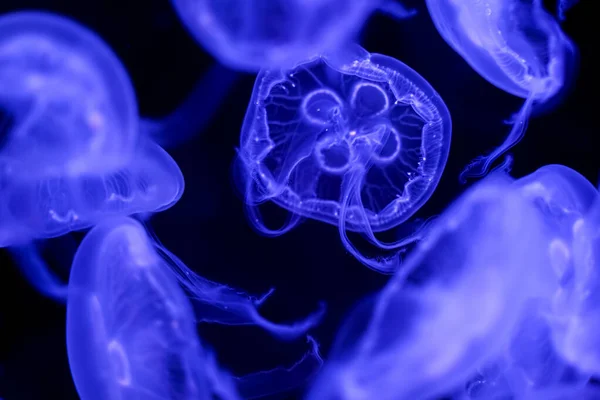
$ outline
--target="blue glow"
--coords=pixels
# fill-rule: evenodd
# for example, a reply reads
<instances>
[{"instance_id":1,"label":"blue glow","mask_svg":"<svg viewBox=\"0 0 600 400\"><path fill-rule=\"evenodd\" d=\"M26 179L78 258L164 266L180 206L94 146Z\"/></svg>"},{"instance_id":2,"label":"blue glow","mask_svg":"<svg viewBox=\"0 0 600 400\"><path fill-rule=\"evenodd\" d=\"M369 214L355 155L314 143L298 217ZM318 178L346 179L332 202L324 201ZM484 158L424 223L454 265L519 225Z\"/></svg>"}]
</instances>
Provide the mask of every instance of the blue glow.
<instances>
[{"instance_id":1,"label":"blue glow","mask_svg":"<svg viewBox=\"0 0 600 400\"><path fill-rule=\"evenodd\" d=\"M387 262L369 259L354 248L347 238L346 230L364 233L375 244L383 248L397 247L415 239L411 238L392 244L384 244L374 237L374 233L394 228L410 218L431 196L440 178L448 156L451 133L451 119L444 102L431 86L413 70L399 61L383 55L369 53L357 46L346 51L318 57L291 70L264 70L258 76L242 129L238 161L242 164L240 180L249 209L249 220L259 232L269 235L279 235L294 227L303 216L339 226L344 245L363 263L382 272L394 269ZM256 207L266 201L273 201L293 214L286 226L276 230L266 228Z\"/></svg>"},{"instance_id":2,"label":"blue glow","mask_svg":"<svg viewBox=\"0 0 600 400\"><path fill-rule=\"evenodd\" d=\"M3 196L0 200L0 247L22 244L34 239L41 239L55 237L77 230L88 228L106 217L131 215L135 213L164 210L176 203L183 193L184 181L180 170L171 157L157 145L146 140L134 154L134 162L112 172L101 172L84 174L77 176L61 176L25 181L10 176L4 176Z\"/></svg>"},{"instance_id":3,"label":"blue glow","mask_svg":"<svg viewBox=\"0 0 600 400\"><path fill-rule=\"evenodd\" d=\"M527 123L534 107L538 108L551 100L556 101L572 74L577 57L575 47L562 31L556 20L544 10L541 0L497 0L486 2L480 2L469 0L427 0L427 5L432 18L440 34L453 49L479 74L498 88L519 97L526 99L520 111L513 116L511 122L512 128L502 144L487 156L479 157L464 169L460 177L463 183L467 177L481 177L485 175L494 161L522 139L527 127Z\"/></svg>"},{"instance_id":4,"label":"blue glow","mask_svg":"<svg viewBox=\"0 0 600 400\"><path fill-rule=\"evenodd\" d=\"M321 360L314 340L310 352L291 368L278 368L237 378L231 377L219 368L211 351L198 340L195 323L199 321L178 282L178 275L173 275L170 256L153 241L139 222L129 218L116 218L103 221L88 233L76 253L71 270L67 309L67 347L73 379L82 400L127 398L206 399L216 396L225 400L240 398L235 385L237 381L250 398L292 388L302 383L320 366ZM236 318L254 319L248 313L251 302L229 288L205 281L205 292L195 294L202 296L193 298L195 308L196 302L205 302L204 312L210 307L218 308L221 315L237 314ZM202 321L230 324L231 318L218 319L214 315Z\"/></svg>"},{"instance_id":5,"label":"blue glow","mask_svg":"<svg viewBox=\"0 0 600 400\"><path fill-rule=\"evenodd\" d=\"M410 399L435 398L452 392L474 375L480 366L492 361L500 354L505 339L517 324L526 300L533 293L542 293L545 285L538 282L546 267L546 238L541 219L529 201L523 199L518 190L511 189L511 180L500 174L495 174L467 191L432 224L428 234L408 257L402 267L382 291L351 314L338 336L337 345L307 399Z\"/></svg>"},{"instance_id":6,"label":"blue glow","mask_svg":"<svg viewBox=\"0 0 600 400\"><path fill-rule=\"evenodd\" d=\"M414 11L405 8L395 0L227 0L172 0L173 5L184 24L197 41L222 63L236 70L257 71L262 68L290 68L299 61L311 58L317 54L339 48L349 42L354 41L368 17L375 11L379 10L395 18L408 18L416 15Z\"/></svg>"},{"instance_id":7,"label":"blue glow","mask_svg":"<svg viewBox=\"0 0 600 400\"><path fill-rule=\"evenodd\" d=\"M5 139L0 150L0 172L8 178L29 181L42 178L73 177L88 173L101 173L111 171L127 163L137 144L138 130L138 110L131 82L118 58L96 34L70 19L45 12L17 12L0 16L0 110L6 115L2 122Z\"/></svg>"},{"instance_id":8,"label":"blue glow","mask_svg":"<svg viewBox=\"0 0 600 400\"><path fill-rule=\"evenodd\" d=\"M558 0L557 5L557 11L558 19L563 22L566 18L566 14L571 8L579 3L579 0Z\"/></svg>"}]
</instances>

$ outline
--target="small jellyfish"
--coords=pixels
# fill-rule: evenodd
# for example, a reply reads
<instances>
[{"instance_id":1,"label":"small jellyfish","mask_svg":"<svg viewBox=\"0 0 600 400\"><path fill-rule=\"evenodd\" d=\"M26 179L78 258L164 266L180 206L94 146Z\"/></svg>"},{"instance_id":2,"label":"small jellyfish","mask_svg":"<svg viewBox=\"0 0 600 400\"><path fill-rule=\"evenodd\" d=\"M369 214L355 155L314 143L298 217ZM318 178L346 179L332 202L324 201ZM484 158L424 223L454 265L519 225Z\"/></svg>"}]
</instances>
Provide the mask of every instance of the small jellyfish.
<instances>
[{"instance_id":1,"label":"small jellyfish","mask_svg":"<svg viewBox=\"0 0 600 400\"><path fill-rule=\"evenodd\" d=\"M450 145L451 121L448 110L441 98L425 79L400 61L380 54L371 54L356 45L342 51L319 56L290 70L264 70L258 75L241 134L238 163L240 173L238 180L246 197L250 222L265 235L280 235L297 225L303 216L339 226L343 244L364 264L379 271L391 272L396 264L387 260L375 260L361 254L348 240L347 230L365 234L371 242L384 249L393 249L415 240L416 236L391 244L381 243L373 233L391 229L405 222L429 199L438 183L446 163ZM292 217L281 229L273 230L266 228L256 206L267 201L272 201L290 212Z\"/></svg>"},{"instance_id":2,"label":"small jellyfish","mask_svg":"<svg viewBox=\"0 0 600 400\"><path fill-rule=\"evenodd\" d=\"M171 260L158 251L156 245L140 223L132 219L122 217L103 221L87 234L76 253L70 275L67 314L67 347L70 367L78 393L83 400L107 399L208 399L217 396L221 399L255 398L261 393L272 394L302 384L307 377L306 366L310 358L321 360L314 346L309 355L291 368L278 368L237 378L229 375L218 366L212 352L198 340L195 324L197 320L193 310L169 264ZM254 307L250 299L225 287L205 281L207 292L197 293L223 315ZM241 394L237 383L247 392Z\"/></svg>"},{"instance_id":3,"label":"small jellyfish","mask_svg":"<svg viewBox=\"0 0 600 400\"><path fill-rule=\"evenodd\" d=\"M132 85L124 68L117 57L97 35L74 21L64 17L44 12L22 11L0 16L0 106L2 126L2 140L0 144L0 167L2 174L25 182L42 178L71 177L92 172L96 173L111 171L127 163L137 145L138 131L138 116L137 105Z\"/></svg>"},{"instance_id":4,"label":"small jellyfish","mask_svg":"<svg viewBox=\"0 0 600 400\"><path fill-rule=\"evenodd\" d=\"M550 107L550 101L558 101L572 76L577 63L576 47L562 31L556 20L544 10L541 0L495 0L491 1L459 0L426 0L427 6L436 28L448 44L477 72L495 86L511 94L526 99L520 111L512 117L512 129L502 144L489 155L478 158L463 170L460 179L464 182L466 177L480 177L485 175L494 161L519 141L524 135L533 107Z\"/></svg>"},{"instance_id":5,"label":"small jellyfish","mask_svg":"<svg viewBox=\"0 0 600 400\"><path fill-rule=\"evenodd\" d=\"M149 118L142 118L140 122L142 134L151 139L164 148L176 147L190 140L204 130L230 93L241 76L238 72L226 68L219 64L215 64L201 77L186 99L171 113L159 119Z\"/></svg>"},{"instance_id":6,"label":"small jellyfish","mask_svg":"<svg viewBox=\"0 0 600 400\"><path fill-rule=\"evenodd\" d=\"M264 68L290 68L299 61L306 60L324 51L330 51L355 40L365 22L372 13L378 10L395 18L407 18L415 15L415 11L405 8L396 0L224 0L171 0L180 18L191 34L204 48L222 63L234 69L254 72Z\"/></svg>"},{"instance_id":7,"label":"small jellyfish","mask_svg":"<svg viewBox=\"0 0 600 400\"><path fill-rule=\"evenodd\" d=\"M400 269L381 292L353 312L340 332L330 358L317 378L307 399L315 399L424 399L435 398L452 393L476 373L477 369L498 357L518 321L528 296L541 290L537 283L545 264L544 250L545 240L540 219L530 203L511 187L511 180L500 174L492 174L464 194L431 225L428 233L409 255Z\"/></svg>"}]
</instances>

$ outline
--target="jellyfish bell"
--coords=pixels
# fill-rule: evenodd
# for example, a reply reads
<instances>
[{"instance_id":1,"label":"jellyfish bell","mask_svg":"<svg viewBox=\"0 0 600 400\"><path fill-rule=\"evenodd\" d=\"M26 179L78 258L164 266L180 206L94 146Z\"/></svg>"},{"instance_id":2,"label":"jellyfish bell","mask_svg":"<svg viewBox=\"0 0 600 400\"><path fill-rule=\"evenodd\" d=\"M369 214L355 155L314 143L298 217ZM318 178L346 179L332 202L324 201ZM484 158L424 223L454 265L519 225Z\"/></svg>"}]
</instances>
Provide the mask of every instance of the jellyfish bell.
<instances>
[{"instance_id":1,"label":"jellyfish bell","mask_svg":"<svg viewBox=\"0 0 600 400\"><path fill-rule=\"evenodd\" d=\"M40 11L20 11L0 16L0 108L6 114L4 124L5 138L0 149L0 166L2 173L23 181L41 178L75 176L92 171L109 171L122 166L130 157L137 143L138 129L138 112L132 85L123 66L117 57L97 35L77 22L62 16Z\"/></svg>"},{"instance_id":2,"label":"jellyfish bell","mask_svg":"<svg viewBox=\"0 0 600 400\"><path fill-rule=\"evenodd\" d=\"M298 64L291 70L273 69L263 70L258 76L242 129L238 154L243 170L246 201L251 210L250 221L261 233L281 234L300 221L293 217L289 224L278 230L265 228L260 215L254 212L255 205L271 200L294 215L318 220L339 226L345 245L362 261L376 269L386 269L383 265L368 260L359 254L345 237L347 230L364 233L378 246L392 248L376 239L374 233L394 228L409 219L430 197L439 181L448 156L451 132L451 119L445 103L426 80L400 61L380 54L371 54L358 46L350 46L341 50L319 56Z\"/></svg>"},{"instance_id":3,"label":"jellyfish bell","mask_svg":"<svg viewBox=\"0 0 600 400\"><path fill-rule=\"evenodd\" d=\"M228 324L242 323L243 313L250 319L248 309L257 306L240 293L198 277L189 300L180 286L183 266L156 243L140 223L132 218L107 218L87 234L76 253L71 270L67 309L67 348L71 370L78 393L83 400L104 399L154 398L177 399L205 399L216 397L229 400L239 399L238 386L246 399L288 390L304 382L322 363L314 342L311 351L289 369L282 367L234 378L220 369L211 351L198 340L195 324L200 321L194 311L197 302L204 302L203 312L211 306L218 310L206 321ZM195 275L188 269L185 276ZM201 279L204 291L199 291ZM188 281L187 290L192 289Z\"/></svg>"},{"instance_id":4,"label":"jellyfish bell","mask_svg":"<svg viewBox=\"0 0 600 400\"><path fill-rule=\"evenodd\" d=\"M544 10L541 0L528 1L514 0L500 0L489 2L480 2L469 0L427 0L427 6L436 28L448 44L478 73L495 86L506 92L525 99L524 105L511 121L512 127L504 142L489 155L474 160L461 174L461 181L468 177L483 176L497 158L518 142L524 134L528 120L534 110L547 108L556 103L566 94L566 90L577 69L578 61L577 51L573 43L562 31L556 20Z\"/></svg>"},{"instance_id":5,"label":"jellyfish bell","mask_svg":"<svg viewBox=\"0 0 600 400\"><path fill-rule=\"evenodd\" d=\"M184 192L184 182L183 175L174 160L159 146L149 141L140 141L140 147L132 154L136 157L129 164L110 172L95 171L71 177L67 176L61 177L22 181L15 179L6 180L0 203L0 213L3 217L0 223L0 247L26 244L33 239L45 239L60 236L72 231L87 229L107 217L132 215L137 213L161 211L170 207L177 202Z\"/></svg>"},{"instance_id":6,"label":"jellyfish bell","mask_svg":"<svg viewBox=\"0 0 600 400\"><path fill-rule=\"evenodd\" d=\"M211 373L220 376L219 371L207 369L213 367L201 357L202 349L198 341L190 304L167 271L160 267L160 258L154 251L141 225L133 220L123 219L102 224L90 231L77 251L71 271L67 312L67 347L72 375L79 394L84 399L150 398L154 396L162 398L208 398L213 394L210 383ZM223 377L223 385L228 377Z\"/></svg>"},{"instance_id":7,"label":"jellyfish bell","mask_svg":"<svg viewBox=\"0 0 600 400\"><path fill-rule=\"evenodd\" d=\"M355 40L363 25L371 14L378 10L395 18L408 18L415 14L414 10L406 9L396 0L357 0L350 2L338 0L233 0L224 1L204 0L172 0L175 9L192 36L218 60L233 69L254 72L264 68L290 68L299 60L309 58L324 51L328 51Z\"/></svg>"},{"instance_id":8,"label":"jellyfish bell","mask_svg":"<svg viewBox=\"0 0 600 400\"><path fill-rule=\"evenodd\" d=\"M532 205L511 188L512 181L505 176L492 175L459 198L431 225L427 235L408 256L400 269L376 297L368 300L367 307L359 307L339 334L344 341L319 375L309 393L308 399L394 399L437 398L451 393L476 372L477 368L498 356L509 333L514 329L529 294L540 290L538 281L546 261L541 222Z\"/></svg>"}]
</instances>

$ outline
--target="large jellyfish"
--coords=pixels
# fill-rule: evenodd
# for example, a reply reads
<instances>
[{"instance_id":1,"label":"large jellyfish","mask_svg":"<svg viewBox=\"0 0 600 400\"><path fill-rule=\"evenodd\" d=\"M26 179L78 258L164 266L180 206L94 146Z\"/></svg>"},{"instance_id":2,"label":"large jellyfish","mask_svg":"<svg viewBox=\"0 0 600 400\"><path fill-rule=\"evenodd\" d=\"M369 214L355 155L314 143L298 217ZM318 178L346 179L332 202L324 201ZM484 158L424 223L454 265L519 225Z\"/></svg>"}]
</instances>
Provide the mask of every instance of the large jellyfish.
<instances>
[{"instance_id":1,"label":"large jellyfish","mask_svg":"<svg viewBox=\"0 0 600 400\"><path fill-rule=\"evenodd\" d=\"M427 82L413 70L399 61L381 54L371 54L356 45L347 50L316 57L289 70L265 70L259 74L242 129L239 156L250 222L263 234L278 235L294 227L302 216L338 225L344 245L364 264L379 271L391 272L397 264L389 259L376 260L363 255L348 241L347 230L364 233L376 245L385 249L392 249L415 240L416 236L391 244L381 243L373 233L394 228L409 219L431 196L443 172L449 151L451 132L451 119L443 100ZM290 221L278 231L265 228L256 206L264 201L272 201L291 212Z\"/></svg>"},{"instance_id":2,"label":"large jellyfish","mask_svg":"<svg viewBox=\"0 0 600 400\"><path fill-rule=\"evenodd\" d=\"M0 109L2 113L3 142L0 147L0 247L12 247L17 260L26 271L25 276L52 297L64 299L65 289L43 267L43 262L30 244L32 240L56 237L74 230L86 229L108 216L160 211L173 205L182 195L184 184L183 177L177 165L165 151L148 139L140 139L137 106L131 83L120 61L95 34L73 21L57 15L41 12L18 12L0 17Z\"/></svg>"},{"instance_id":3,"label":"large jellyfish","mask_svg":"<svg viewBox=\"0 0 600 400\"><path fill-rule=\"evenodd\" d=\"M546 291L543 274L547 258L545 254L546 239L539 216L531 204L511 186L512 180L497 172L470 189L452 205L431 225L428 233L407 258L401 268L380 293L357 308L339 334L337 344L310 393L308 399L426 399L452 393L481 367L497 357L518 322L528 296Z\"/></svg>"},{"instance_id":4,"label":"large jellyfish","mask_svg":"<svg viewBox=\"0 0 600 400\"><path fill-rule=\"evenodd\" d=\"M415 14L414 10L408 10L395 0L224 0L172 0L174 6L184 24L197 41L222 63L234 69L253 72L263 68L290 68L298 61L308 59L321 52L335 49L355 39L370 14L378 10L397 18L406 18Z\"/></svg>"},{"instance_id":5,"label":"large jellyfish","mask_svg":"<svg viewBox=\"0 0 600 400\"><path fill-rule=\"evenodd\" d=\"M520 111L513 116L511 131L501 145L488 155L477 158L461 173L460 179L464 182L466 177L480 177L486 174L493 162L521 139L525 132L533 107L549 107L550 101L555 102L559 100L576 68L577 60L576 48L570 40L562 31L557 21L543 9L542 0L496 0L492 1L460 0L426 0L427 5L432 18L440 34L453 49L462 56L473 69L495 86L511 94L526 99Z\"/></svg>"},{"instance_id":6,"label":"large jellyfish","mask_svg":"<svg viewBox=\"0 0 600 400\"><path fill-rule=\"evenodd\" d=\"M72 375L79 394L83 400L105 399L207 399L217 395L224 399L238 399L238 386L243 390L245 399L287 390L303 383L320 365L320 358L315 346L299 363L288 369L279 368L238 378L232 377L219 368L211 351L199 342L195 326L197 319L169 264L173 260L157 250L156 245L140 223L129 217L104 220L89 232L78 249L71 270L67 311L67 348ZM205 304L204 312L211 307L219 311L208 319L212 322L232 323L227 314L234 315L233 319L253 319L250 310L254 306L249 298L212 282L205 281L205 292L198 293ZM218 313L223 319L215 318Z\"/></svg>"}]
</instances>

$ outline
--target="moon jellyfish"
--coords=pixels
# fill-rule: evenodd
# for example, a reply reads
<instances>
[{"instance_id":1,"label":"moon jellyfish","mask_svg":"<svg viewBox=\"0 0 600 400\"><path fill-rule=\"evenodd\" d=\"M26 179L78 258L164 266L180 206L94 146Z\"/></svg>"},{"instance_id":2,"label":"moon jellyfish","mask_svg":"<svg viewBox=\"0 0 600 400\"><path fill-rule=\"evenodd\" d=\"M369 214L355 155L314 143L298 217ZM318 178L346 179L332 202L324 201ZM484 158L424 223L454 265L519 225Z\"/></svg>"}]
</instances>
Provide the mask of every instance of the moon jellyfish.
<instances>
[{"instance_id":1,"label":"moon jellyfish","mask_svg":"<svg viewBox=\"0 0 600 400\"><path fill-rule=\"evenodd\" d=\"M224 67L219 64L214 64L199 80L186 99L173 112L159 119L145 118L141 120L141 129L144 134L158 144L166 148L175 147L190 140L199 133L204 130L223 103L241 76L237 72Z\"/></svg>"},{"instance_id":2,"label":"moon jellyfish","mask_svg":"<svg viewBox=\"0 0 600 400\"><path fill-rule=\"evenodd\" d=\"M373 233L391 229L405 222L428 200L438 183L448 156L451 133L451 119L443 100L421 76L400 61L380 54L371 54L357 46L347 51L317 57L290 70L264 70L258 76L241 132L239 155L241 173L250 221L260 233L277 236L291 229L304 217L338 225L343 243L354 256L366 265L379 271L388 272L395 268L393 261L372 259L360 253L349 241L346 230L364 233L371 242L384 249L394 249L415 240L416 236L392 244L382 243ZM272 201L292 213L289 222L278 230L267 229L256 206L267 201Z\"/></svg>"},{"instance_id":3,"label":"moon jellyfish","mask_svg":"<svg viewBox=\"0 0 600 400\"><path fill-rule=\"evenodd\" d=\"M493 174L464 194L431 225L428 233L409 255L402 267L378 295L358 307L341 330L331 356L312 388L308 399L415 399L436 398L453 392L482 366L496 358L502 349L509 334L516 325L528 296L539 291L537 282L546 260L543 256L544 237L540 220L530 203L511 187L511 180L500 174Z\"/></svg>"},{"instance_id":4,"label":"moon jellyfish","mask_svg":"<svg viewBox=\"0 0 600 400\"><path fill-rule=\"evenodd\" d=\"M67 313L67 348L72 375L79 394L83 400L104 399L207 399L217 395L224 399L239 399L235 382L244 382L244 387L252 389L247 398L256 397L259 387L269 394L278 389L286 390L307 377L297 374L298 366L285 370L281 368L235 378L224 372L217 364L213 353L198 340L193 309L170 269L170 259L162 256L140 223L127 217L107 220L96 226L86 235L75 256L70 277ZM219 285L206 281L208 291L201 293L206 304L218 308L223 315L250 308L250 300ZM269 378L273 373L280 378L279 382Z\"/></svg>"},{"instance_id":5,"label":"moon jellyfish","mask_svg":"<svg viewBox=\"0 0 600 400\"><path fill-rule=\"evenodd\" d=\"M225 1L203 0L172 0L174 7L182 21L193 37L210 53L222 63L234 69L253 72L263 68L289 68L300 60L304 60L322 52L336 49L355 39L369 15L378 9L396 18L408 18L416 13L412 10L405 9L395 0L355 0L350 2L339 0L229 0Z\"/></svg>"},{"instance_id":6,"label":"moon jellyfish","mask_svg":"<svg viewBox=\"0 0 600 400\"><path fill-rule=\"evenodd\" d=\"M572 225L573 237L572 257L573 265L572 284L569 291L565 291L556 301L560 307L561 313L556 317L559 323L555 332L555 341L563 357L583 371L597 376L600 372L600 341L597 334L600 324L600 260L599 252L600 246L600 198L597 193L595 201L586 214Z\"/></svg>"},{"instance_id":7,"label":"moon jellyfish","mask_svg":"<svg viewBox=\"0 0 600 400\"><path fill-rule=\"evenodd\" d=\"M131 82L118 58L96 34L70 19L44 12L16 12L0 16L0 109L4 115L2 123L2 141L0 145L0 167L5 179L32 181L42 178L71 177L93 172L109 172L127 163L137 144L138 126L137 106Z\"/></svg>"},{"instance_id":8,"label":"moon jellyfish","mask_svg":"<svg viewBox=\"0 0 600 400\"><path fill-rule=\"evenodd\" d=\"M26 277L46 295L65 300L66 287L49 272L31 241L61 236L71 231L88 228L107 216L159 211L168 208L181 197L184 184L180 169L165 151L146 139L139 140L138 112L132 86L123 67L116 57L96 35L80 25L64 17L42 12L19 12L0 17L0 101L2 141L0 145L0 247L10 246Z\"/></svg>"},{"instance_id":9,"label":"moon jellyfish","mask_svg":"<svg viewBox=\"0 0 600 400\"><path fill-rule=\"evenodd\" d=\"M485 175L494 161L522 139L533 107L549 106L550 101L556 101L562 93L572 75L576 65L576 49L570 40L561 30L556 20L544 10L541 0L497 0L485 2L470 0L426 0L427 5L436 28L448 44L478 73L495 86L513 95L526 99L520 111L514 115L511 122L512 128L503 143L489 155L478 158L463 170L459 179L464 182L466 177L480 177Z\"/></svg>"}]
</instances>

